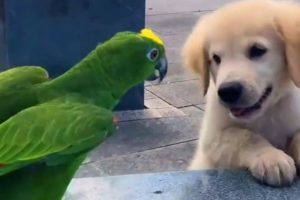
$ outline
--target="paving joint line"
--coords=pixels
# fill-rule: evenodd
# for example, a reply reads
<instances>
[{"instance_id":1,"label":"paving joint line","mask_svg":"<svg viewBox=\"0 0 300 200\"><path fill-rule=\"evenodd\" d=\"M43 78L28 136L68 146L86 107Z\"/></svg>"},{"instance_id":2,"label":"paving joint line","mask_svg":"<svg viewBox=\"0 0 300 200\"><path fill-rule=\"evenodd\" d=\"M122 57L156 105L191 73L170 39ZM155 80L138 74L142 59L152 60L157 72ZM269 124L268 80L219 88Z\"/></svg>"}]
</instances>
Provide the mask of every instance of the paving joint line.
<instances>
[{"instance_id":1,"label":"paving joint line","mask_svg":"<svg viewBox=\"0 0 300 200\"><path fill-rule=\"evenodd\" d=\"M190 81L198 80L198 78L191 78L193 79L188 79L175 81L167 82L163 82L158 85L159 84L155 84L147 83L149 84L144 87L146 88L152 86L158 86L170 84L172 83L172 84L176 83L180 83Z\"/></svg>"},{"instance_id":2,"label":"paving joint line","mask_svg":"<svg viewBox=\"0 0 300 200\"><path fill-rule=\"evenodd\" d=\"M162 146L158 147L156 147L148 149L141 151L134 152L137 153L142 153L154 150L156 150L164 148L173 146L177 145L191 142L196 141L199 139L197 138L193 139L192 139L178 142Z\"/></svg>"}]
</instances>

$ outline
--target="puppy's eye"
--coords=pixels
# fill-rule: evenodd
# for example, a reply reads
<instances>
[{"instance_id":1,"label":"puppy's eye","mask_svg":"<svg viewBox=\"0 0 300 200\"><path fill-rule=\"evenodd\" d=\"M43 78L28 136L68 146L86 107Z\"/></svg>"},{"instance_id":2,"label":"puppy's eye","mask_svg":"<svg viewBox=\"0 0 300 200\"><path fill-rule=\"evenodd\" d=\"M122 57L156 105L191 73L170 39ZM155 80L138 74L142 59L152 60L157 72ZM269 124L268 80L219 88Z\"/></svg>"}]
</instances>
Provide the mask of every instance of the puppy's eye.
<instances>
[{"instance_id":1,"label":"puppy's eye","mask_svg":"<svg viewBox=\"0 0 300 200\"><path fill-rule=\"evenodd\" d=\"M267 49L261 45L257 44L252 45L249 49L248 54L249 59L256 59L262 57L267 51Z\"/></svg>"},{"instance_id":2,"label":"puppy's eye","mask_svg":"<svg viewBox=\"0 0 300 200\"><path fill-rule=\"evenodd\" d=\"M221 63L221 57L219 55L215 54L213 54L212 58L214 62L218 65Z\"/></svg>"}]
</instances>

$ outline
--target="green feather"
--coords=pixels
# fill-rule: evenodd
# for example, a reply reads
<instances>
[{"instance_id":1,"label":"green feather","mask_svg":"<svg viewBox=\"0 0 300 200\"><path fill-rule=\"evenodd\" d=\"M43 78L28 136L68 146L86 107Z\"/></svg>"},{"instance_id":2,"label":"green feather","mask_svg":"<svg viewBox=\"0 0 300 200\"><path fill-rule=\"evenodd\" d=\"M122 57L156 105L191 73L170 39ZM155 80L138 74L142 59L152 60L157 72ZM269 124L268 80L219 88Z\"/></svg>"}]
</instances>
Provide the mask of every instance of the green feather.
<instances>
[{"instance_id":1,"label":"green feather","mask_svg":"<svg viewBox=\"0 0 300 200\"><path fill-rule=\"evenodd\" d=\"M68 155L73 155L81 153L99 144L107 138L111 133L113 129L113 119L111 111L93 105L76 103L51 103L46 103L26 109L20 112L0 125L0 163L6 167L0 168L0 175L5 174L21 166L27 165L33 162L42 161L47 163L57 158L68 157Z\"/></svg>"}]
</instances>

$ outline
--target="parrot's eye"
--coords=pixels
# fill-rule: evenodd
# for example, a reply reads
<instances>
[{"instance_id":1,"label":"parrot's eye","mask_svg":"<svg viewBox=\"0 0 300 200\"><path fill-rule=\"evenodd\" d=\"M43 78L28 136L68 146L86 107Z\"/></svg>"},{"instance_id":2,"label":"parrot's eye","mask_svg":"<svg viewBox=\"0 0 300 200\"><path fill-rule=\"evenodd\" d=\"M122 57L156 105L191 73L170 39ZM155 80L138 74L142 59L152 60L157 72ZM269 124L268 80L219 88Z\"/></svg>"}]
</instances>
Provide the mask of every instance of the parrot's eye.
<instances>
[{"instance_id":1,"label":"parrot's eye","mask_svg":"<svg viewBox=\"0 0 300 200\"><path fill-rule=\"evenodd\" d=\"M147 57L150 61L156 61L159 56L159 52L158 49L154 48L149 51L151 52L148 52Z\"/></svg>"}]
</instances>

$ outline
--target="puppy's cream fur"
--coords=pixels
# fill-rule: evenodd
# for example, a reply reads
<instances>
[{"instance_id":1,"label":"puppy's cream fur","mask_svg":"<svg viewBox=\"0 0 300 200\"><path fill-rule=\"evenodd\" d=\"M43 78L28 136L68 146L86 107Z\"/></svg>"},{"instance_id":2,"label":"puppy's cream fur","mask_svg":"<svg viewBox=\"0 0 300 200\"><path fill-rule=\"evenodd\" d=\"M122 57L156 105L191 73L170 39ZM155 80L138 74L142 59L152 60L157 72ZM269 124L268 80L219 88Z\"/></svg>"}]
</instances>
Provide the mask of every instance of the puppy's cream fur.
<instances>
[{"instance_id":1,"label":"puppy's cream fur","mask_svg":"<svg viewBox=\"0 0 300 200\"><path fill-rule=\"evenodd\" d=\"M296 87L300 85L300 5L291 1L259 0L244 0L229 4L201 18L188 38L183 49L183 58L184 64L198 74L202 82L203 90L207 97L207 103L200 133L198 147L189 169L194 170L217 168L225 168L229 169L240 168L249 169L256 178L268 184L278 186L292 183L296 175L296 169L300 169L300 90ZM269 83L273 86L273 91L258 113L251 117L244 119L235 118L226 107L221 104L217 92L218 87L224 82L231 81L243 81L252 93L248 97L249 103L257 101ZM256 42L267 48L267 54L257 60L252 60L247 57L247 48ZM214 63L212 57L215 53L222 55L222 61L218 66Z\"/></svg>"}]
</instances>

